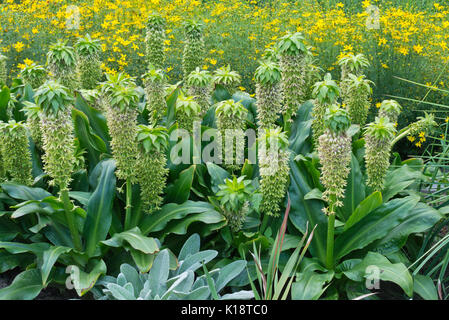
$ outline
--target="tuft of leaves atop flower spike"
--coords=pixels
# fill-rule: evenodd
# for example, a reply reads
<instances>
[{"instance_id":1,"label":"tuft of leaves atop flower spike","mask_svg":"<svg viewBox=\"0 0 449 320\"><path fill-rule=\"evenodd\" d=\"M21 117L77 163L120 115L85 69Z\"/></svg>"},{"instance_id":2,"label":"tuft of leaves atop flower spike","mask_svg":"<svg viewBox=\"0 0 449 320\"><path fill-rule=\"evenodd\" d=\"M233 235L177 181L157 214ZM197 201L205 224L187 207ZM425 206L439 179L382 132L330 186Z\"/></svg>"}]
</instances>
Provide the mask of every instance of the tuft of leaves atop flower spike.
<instances>
[{"instance_id":1,"label":"tuft of leaves atop flower spike","mask_svg":"<svg viewBox=\"0 0 449 320\"><path fill-rule=\"evenodd\" d=\"M164 18L158 13L154 13L154 12L150 14L149 15L147 19L147 27L149 28L153 28L161 30L165 27L166 23Z\"/></svg>"},{"instance_id":2,"label":"tuft of leaves atop flower spike","mask_svg":"<svg viewBox=\"0 0 449 320\"><path fill-rule=\"evenodd\" d=\"M20 74L23 79L24 79L25 83L29 84L33 89L40 87L44 82L46 78L47 74L47 72L44 67L35 63L30 63L32 64L27 65L21 70Z\"/></svg>"},{"instance_id":3,"label":"tuft of leaves atop flower spike","mask_svg":"<svg viewBox=\"0 0 449 320\"><path fill-rule=\"evenodd\" d=\"M222 85L226 87L228 89L234 89L239 85L241 80L241 76L235 71L232 71L230 65L226 65L219 68L214 71L213 76L213 80L215 84Z\"/></svg>"},{"instance_id":4,"label":"tuft of leaves atop flower spike","mask_svg":"<svg viewBox=\"0 0 449 320\"><path fill-rule=\"evenodd\" d=\"M67 41L58 40L57 43L51 45L49 50L47 54L47 62L49 65L54 64L58 64L62 66L70 67L74 67L76 62L75 53L73 47L67 45Z\"/></svg>"},{"instance_id":5,"label":"tuft of leaves atop flower spike","mask_svg":"<svg viewBox=\"0 0 449 320\"><path fill-rule=\"evenodd\" d=\"M100 40L96 39L92 39L90 35L88 34L84 37L79 38L75 45L75 48L78 55L82 57L90 57L98 55L100 51L101 46L100 45Z\"/></svg>"},{"instance_id":6,"label":"tuft of leaves atop flower spike","mask_svg":"<svg viewBox=\"0 0 449 320\"><path fill-rule=\"evenodd\" d=\"M397 120L402 110L401 106L397 101L393 100L383 100L379 109L379 117L387 117L391 120L390 121L394 123L398 121Z\"/></svg>"},{"instance_id":7,"label":"tuft of leaves atop flower spike","mask_svg":"<svg viewBox=\"0 0 449 320\"><path fill-rule=\"evenodd\" d=\"M301 32L297 32L295 33L288 33L281 38L277 44L277 49L280 55L295 55L304 54L307 52L307 48L305 44L305 39Z\"/></svg>"},{"instance_id":8,"label":"tuft of leaves atop flower spike","mask_svg":"<svg viewBox=\"0 0 449 320\"><path fill-rule=\"evenodd\" d=\"M190 86L205 87L209 86L212 80L212 76L209 71L205 70L200 70L200 68L198 67L188 75L186 82L187 85Z\"/></svg>"},{"instance_id":9,"label":"tuft of leaves atop flower spike","mask_svg":"<svg viewBox=\"0 0 449 320\"><path fill-rule=\"evenodd\" d=\"M362 54L352 55L354 54L350 54L348 55L343 57L338 60L338 64L343 68L345 69L345 72L354 74L359 75L359 73L363 71L363 69L369 66L370 66L370 64L367 58Z\"/></svg>"},{"instance_id":10,"label":"tuft of leaves atop flower spike","mask_svg":"<svg viewBox=\"0 0 449 320\"><path fill-rule=\"evenodd\" d=\"M245 118L246 120L247 110L240 102L235 102L234 100L230 99L229 100L225 100L218 103L216 107L215 113L218 118L223 118L223 117L240 119Z\"/></svg>"},{"instance_id":11,"label":"tuft of leaves atop flower spike","mask_svg":"<svg viewBox=\"0 0 449 320\"><path fill-rule=\"evenodd\" d=\"M337 104L332 104L326 111L324 118L324 123L325 127L335 133L340 133L344 132L349 128L351 124L348 112Z\"/></svg>"},{"instance_id":12,"label":"tuft of leaves atop flower spike","mask_svg":"<svg viewBox=\"0 0 449 320\"><path fill-rule=\"evenodd\" d=\"M340 90L335 80L332 80L332 77L330 73L328 73L324 76L324 80L314 84L312 94L317 99L320 104L327 105L334 104L337 100L340 95Z\"/></svg>"},{"instance_id":13,"label":"tuft of leaves atop flower spike","mask_svg":"<svg viewBox=\"0 0 449 320\"><path fill-rule=\"evenodd\" d=\"M137 136L137 139L141 144L146 153L149 153L154 151L164 153L168 147L168 143L169 135L167 129L164 127L152 127L144 125L139 125Z\"/></svg>"},{"instance_id":14,"label":"tuft of leaves atop flower spike","mask_svg":"<svg viewBox=\"0 0 449 320\"><path fill-rule=\"evenodd\" d=\"M37 90L34 96L35 102L41 109L44 114L49 117L53 116L56 117L61 112L66 112L70 105L74 99L70 94L68 88L65 87L58 82L52 80L48 80L41 86Z\"/></svg>"},{"instance_id":15,"label":"tuft of leaves atop flower spike","mask_svg":"<svg viewBox=\"0 0 449 320\"><path fill-rule=\"evenodd\" d=\"M272 128L264 129L258 139L259 143L265 144L266 148L268 149L273 147L277 149L284 150L288 149L289 143L288 138L286 134L281 128L277 127L276 128Z\"/></svg>"},{"instance_id":16,"label":"tuft of leaves atop flower spike","mask_svg":"<svg viewBox=\"0 0 449 320\"><path fill-rule=\"evenodd\" d=\"M185 34L188 38L197 38L202 36L202 32L204 28L204 25L200 22L196 20L190 19L187 20L183 22L183 26Z\"/></svg>"},{"instance_id":17,"label":"tuft of leaves atop flower spike","mask_svg":"<svg viewBox=\"0 0 449 320\"><path fill-rule=\"evenodd\" d=\"M365 134L374 137L379 140L391 140L394 136L396 132L396 128L395 128L393 123L387 118L380 117L376 117L374 122L368 124L365 129Z\"/></svg>"},{"instance_id":18,"label":"tuft of leaves atop flower spike","mask_svg":"<svg viewBox=\"0 0 449 320\"><path fill-rule=\"evenodd\" d=\"M144 80L145 81L157 83L161 83L165 81L166 79L166 75L162 69L158 69L154 66L151 64L150 63L148 70L142 77Z\"/></svg>"},{"instance_id":19,"label":"tuft of leaves atop flower spike","mask_svg":"<svg viewBox=\"0 0 449 320\"><path fill-rule=\"evenodd\" d=\"M280 82L281 78L281 73L279 65L277 63L270 61L262 61L259 66L256 70L255 74L255 78L258 83L272 85L277 83Z\"/></svg>"}]
</instances>

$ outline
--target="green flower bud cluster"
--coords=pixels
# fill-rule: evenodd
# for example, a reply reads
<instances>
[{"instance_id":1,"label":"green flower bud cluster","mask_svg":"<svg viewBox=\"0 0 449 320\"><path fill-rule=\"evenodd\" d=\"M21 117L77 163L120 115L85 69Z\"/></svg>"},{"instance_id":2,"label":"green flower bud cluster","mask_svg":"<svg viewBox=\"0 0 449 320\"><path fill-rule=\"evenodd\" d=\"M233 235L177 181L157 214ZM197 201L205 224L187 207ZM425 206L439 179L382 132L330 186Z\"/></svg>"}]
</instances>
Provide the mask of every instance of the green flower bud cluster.
<instances>
[{"instance_id":1,"label":"green flower bud cluster","mask_svg":"<svg viewBox=\"0 0 449 320\"><path fill-rule=\"evenodd\" d=\"M165 41L166 37L165 32L165 20L157 13L153 13L149 15L147 22L145 42L146 46L146 56L147 64L154 66L154 68L160 69L163 68L165 60Z\"/></svg>"},{"instance_id":2,"label":"green flower bud cluster","mask_svg":"<svg viewBox=\"0 0 449 320\"><path fill-rule=\"evenodd\" d=\"M166 77L163 71L159 69L156 69L153 65L149 65L149 71L143 76L144 78L145 91L147 99L147 104L146 106L149 112L149 123L154 126L161 120L167 109L167 104L165 98L165 93Z\"/></svg>"},{"instance_id":3,"label":"green flower bud cluster","mask_svg":"<svg viewBox=\"0 0 449 320\"><path fill-rule=\"evenodd\" d=\"M245 180L245 175L238 178L234 176L232 179L225 179L225 183L218 186L219 190L216 194L220 203L221 208L227 220L230 227L234 232L238 232L242 227L250 208L249 203L254 189L251 183L251 180Z\"/></svg>"},{"instance_id":4,"label":"green flower bud cluster","mask_svg":"<svg viewBox=\"0 0 449 320\"><path fill-rule=\"evenodd\" d=\"M353 74L359 76L363 74L364 69L370 66L368 59L362 54L352 55L354 54L350 54L340 58L338 61L338 65L340 65L341 69L341 81L340 85L343 99L346 95L347 91L347 84L345 81L349 76L349 74Z\"/></svg>"},{"instance_id":5,"label":"green flower bud cluster","mask_svg":"<svg viewBox=\"0 0 449 320\"><path fill-rule=\"evenodd\" d=\"M229 65L218 68L214 71L213 76L213 81L215 85L220 85L224 87L229 93L231 95L233 95L236 91L237 87L239 86L241 81L241 77L236 71L232 71L230 65Z\"/></svg>"},{"instance_id":6,"label":"green flower bud cluster","mask_svg":"<svg viewBox=\"0 0 449 320\"><path fill-rule=\"evenodd\" d=\"M185 44L183 54L183 59L182 63L183 69L184 79L186 79L190 73L198 67L202 67L204 62L205 54L205 46L203 36L203 24L192 20L188 20L184 22Z\"/></svg>"},{"instance_id":7,"label":"green flower bud cluster","mask_svg":"<svg viewBox=\"0 0 449 320\"><path fill-rule=\"evenodd\" d=\"M387 118L394 124L396 123L401 112L402 108L400 104L397 101L393 100L383 100L379 109L378 116L381 118Z\"/></svg>"},{"instance_id":8,"label":"green flower bud cluster","mask_svg":"<svg viewBox=\"0 0 449 320\"><path fill-rule=\"evenodd\" d=\"M349 74L347 78L344 82L344 85L346 89L346 96L344 96L343 104L348 111L350 116L351 123L360 125L362 127L364 126L367 118L370 105L369 99L372 93L372 89L370 85L373 82L367 79L366 79L364 75L357 76L353 74Z\"/></svg>"},{"instance_id":9,"label":"green flower bud cluster","mask_svg":"<svg viewBox=\"0 0 449 320\"><path fill-rule=\"evenodd\" d=\"M76 52L77 56L77 66L79 77L80 84L82 88L87 89L94 89L98 84L103 74L101 69L100 50L100 41L92 39L88 33L86 36L79 39L75 45Z\"/></svg>"},{"instance_id":10,"label":"green flower bud cluster","mask_svg":"<svg viewBox=\"0 0 449 320\"><path fill-rule=\"evenodd\" d=\"M40 115L42 136L44 153L43 157L44 167L44 171L53 179L50 183L59 187L60 191L67 190L70 183L75 161L75 147L73 129L74 131L71 115L71 106L73 99L69 94L68 89L57 82L51 81L47 81L35 92L35 103L42 111Z\"/></svg>"},{"instance_id":11,"label":"green flower bud cluster","mask_svg":"<svg viewBox=\"0 0 449 320\"><path fill-rule=\"evenodd\" d=\"M36 104L31 102L25 101L23 110L26 116L26 122L28 129L29 127L31 137L36 146L40 149L42 148L42 132L40 126L40 118L41 108Z\"/></svg>"},{"instance_id":12,"label":"green flower bud cluster","mask_svg":"<svg viewBox=\"0 0 449 320\"><path fill-rule=\"evenodd\" d=\"M217 104L215 111L216 123L218 131L218 141L222 140L222 145L224 164L226 168L232 171L238 170L241 166L240 163L243 163L243 159L237 159L238 151L243 157L245 141L244 137L246 126L246 122L248 111L240 102L236 102L231 99L229 100L224 100Z\"/></svg>"},{"instance_id":13,"label":"green flower bud cluster","mask_svg":"<svg viewBox=\"0 0 449 320\"><path fill-rule=\"evenodd\" d=\"M71 90L76 89L78 86L76 68L76 60L74 48L65 44L67 43L63 41L58 41L58 42L50 46L50 49L47 54L47 63L52 79L60 81L62 85Z\"/></svg>"},{"instance_id":14,"label":"green flower bud cluster","mask_svg":"<svg viewBox=\"0 0 449 320\"><path fill-rule=\"evenodd\" d=\"M194 96L201 108L200 116L201 118L206 114L210 107L210 103L212 91L213 91L212 78L211 74L206 70L201 70L197 67L194 71L191 72L187 78L186 83L188 88L187 93L192 96Z\"/></svg>"},{"instance_id":15,"label":"green flower bud cluster","mask_svg":"<svg viewBox=\"0 0 449 320\"><path fill-rule=\"evenodd\" d=\"M256 84L257 117L259 128L268 128L272 127L282 110L281 73L279 67L275 62L266 61L261 63L260 65L256 70L255 76Z\"/></svg>"},{"instance_id":16,"label":"green flower bud cluster","mask_svg":"<svg viewBox=\"0 0 449 320\"><path fill-rule=\"evenodd\" d=\"M102 85L103 94L107 97L106 118L111 138L111 148L116 164L117 169L116 174L119 179L135 181L136 177L135 167L138 148L137 139L137 117L138 113L137 108L139 97L136 86L131 78L127 78L122 75L117 75L113 76L107 76L108 80Z\"/></svg>"},{"instance_id":17,"label":"green flower bud cluster","mask_svg":"<svg viewBox=\"0 0 449 320\"><path fill-rule=\"evenodd\" d=\"M312 125L313 137L315 146L318 146L318 139L325 131L324 118L328 107L337 102L337 100L340 94L340 89L336 82L337 81L332 80L331 74L328 73L324 76L324 80L319 82L315 83L313 87L312 95L315 99L313 108L312 113L313 120Z\"/></svg>"},{"instance_id":18,"label":"green flower bud cluster","mask_svg":"<svg viewBox=\"0 0 449 320\"><path fill-rule=\"evenodd\" d=\"M33 181L32 172L31 152L30 152L26 126L21 122L17 122L12 120L7 123L2 123L1 127L2 135L1 152L3 159L3 164L5 172L9 175L11 181L25 185L32 185Z\"/></svg>"},{"instance_id":19,"label":"green flower bud cluster","mask_svg":"<svg viewBox=\"0 0 449 320\"><path fill-rule=\"evenodd\" d=\"M260 190L262 195L261 212L276 217L280 215L282 203L285 197L287 191L289 179L289 173L290 169L289 164L290 153L288 149L288 139L285 133L279 128L273 129L264 129L259 140L258 156L260 172Z\"/></svg>"},{"instance_id":20,"label":"green flower bud cluster","mask_svg":"<svg viewBox=\"0 0 449 320\"><path fill-rule=\"evenodd\" d=\"M201 111L200 105L196 102L194 96L188 96L180 95L177 99L175 107L176 111L176 117L178 124L179 129L183 129L189 131L191 134L193 131L193 125L194 121L200 121L199 115Z\"/></svg>"},{"instance_id":21,"label":"green flower bud cluster","mask_svg":"<svg viewBox=\"0 0 449 320\"><path fill-rule=\"evenodd\" d=\"M350 167L352 148L352 139L346 132L350 125L349 116L346 110L341 108L337 105L333 105L326 111L325 120L326 131L319 138L318 155L322 166L320 179L325 189L322 196L323 200L328 202L329 207L324 209L325 214L335 214L335 208L343 205L342 200L344 196L347 180L350 171Z\"/></svg>"},{"instance_id":22,"label":"green flower bud cluster","mask_svg":"<svg viewBox=\"0 0 449 320\"><path fill-rule=\"evenodd\" d=\"M20 74L26 84L28 84L34 89L40 87L45 81L47 76L47 72L43 66L33 63L29 65L26 65L24 69L21 70Z\"/></svg>"},{"instance_id":23,"label":"green flower bud cluster","mask_svg":"<svg viewBox=\"0 0 449 320\"><path fill-rule=\"evenodd\" d=\"M390 158L391 146L392 148L391 142L396 132L394 125L388 118L384 118L376 117L375 121L367 125L364 136L366 144L365 145L365 160L367 175L368 176L367 185L371 187L375 191L382 191L386 174L390 164L389 160Z\"/></svg>"},{"instance_id":24,"label":"green flower bud cluster","mask_svg":"<svg viewBox=\"0 0 449 320\"><path fill-rule=\"evenodd\" d=\"M139 150L137 158L136 170L141 192L141 196L144 206L144 211L150 213L160 208L163 200L162 196L166 183L168 172L166 165L167 160L165 154L168 147L168 133L166 128L160 127L153 128L149 126L139 125L138 134L137 138L139 142Z\"/></svg>"},{"instance_id":25,"label":"green flower bud cluster","mask_svg":"<svg viewBox=\"0 0 449 320\"><path fill-rule=\"evenodd\" d=\"M3 55L0 54L0 84L2 85L6 85L7 75L7 64L6 66L7 57Z\"/></svg>"},{"instance_id":26,"label":"green flower bud cluster","mask_svg":"<svg viewBox=\"0 0 449 320\"><path fill-rule=\"evenodd\" d=\"M305 94L307 55L307 48L304 43L304 36L298 32L293 34L289 33L280 39L277 45L280 58L280 66L282 73L282 86L284 97L285 108L283 113L291 116L295 115L297 110L304 101Z\"/></svg>"}]
</instances>

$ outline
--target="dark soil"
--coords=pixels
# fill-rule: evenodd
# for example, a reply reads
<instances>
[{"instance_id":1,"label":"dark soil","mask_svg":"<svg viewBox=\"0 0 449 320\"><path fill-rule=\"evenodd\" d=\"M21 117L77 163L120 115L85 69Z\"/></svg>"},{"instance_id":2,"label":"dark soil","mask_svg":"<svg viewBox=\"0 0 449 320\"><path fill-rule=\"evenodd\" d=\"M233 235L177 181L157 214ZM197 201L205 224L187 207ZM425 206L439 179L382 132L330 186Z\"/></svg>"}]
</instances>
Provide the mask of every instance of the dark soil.
<instances>
[{"instance_id":1,"label":"dark soil","mask_svg":"<svg viewBox=\"0 0 449 320\"><path fill-rule=\"evenodd\" d=\"M80 299L75 290L68 290L64 288L60 287L48 287L43 289L39 295L34 300L63 300L76 299ZM0 274L0 289L8 286L12 283L14 279L21 271L21 270L17 268Z\"/></svg>"}]
</instances>

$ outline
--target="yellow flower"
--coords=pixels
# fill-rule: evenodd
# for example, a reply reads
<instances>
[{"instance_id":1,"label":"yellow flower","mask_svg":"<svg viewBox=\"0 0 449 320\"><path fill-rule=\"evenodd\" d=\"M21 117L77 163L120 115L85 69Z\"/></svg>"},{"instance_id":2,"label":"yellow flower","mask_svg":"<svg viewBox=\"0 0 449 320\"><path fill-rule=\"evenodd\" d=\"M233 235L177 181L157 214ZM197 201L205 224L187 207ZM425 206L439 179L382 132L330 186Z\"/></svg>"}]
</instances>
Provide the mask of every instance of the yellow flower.
<instances>
[{"instance_id":1,"label":"yellow flower","mask_svg":"<svg viewBox=\"0 0 449 320\"><path fill-rule=\"evenodd\" d=\"M212 65L216 65L217 61L216 59L210 59L209 61Z\"/></svg>"},{"instance_id":2,"label":"yellow flower","mask_svg":"<svg viewBox=\"0 0 449 320\"><path fill-rule=\"evenodd\" d=\"M415 141L415 137L413 136L408 136L407 139L411 142Z\"/></svg>"},{"instance_id":3,"label":"yellow flower","mask_svg":"<svg viewBox=\"0 0 449 320\"><path fill-rule=\"evenodd\" d=\"M239 88L241 91L245 91L247 89L243 88L245 87L239 86Z\"/></svg>"},{"instance_id":4,"label":"yellow flower","mask_svg":"<svg viewBox=\"0 0 449 320\"><path fill-rule=\"evenodd\" d=\"M417 147L421 148L422 145L421 142L418 142L414 145Z\"/></svg>"},{"instance_id":5,"label":"yellow flower","mask_svg":"<svg viewBox=\"0 0 449 320\"><path fill-rule=\"evenodd\" d=\"M14 49L18 52L21 52L23 49L25 45L21 42L18 42L13 45Z\"/></svg>"},{"instance_id":6,"label":"yellow flower","mask_svg":"<svg viewBox=\"0 0 449 320\"><path fill-rule=\"evenodd\" d=\"M33 34L37 34L39 32L37 28L33 28L32 31Z\"/></svg>"},{"instance_id":7,"label":"yellow flower","mask_svg":"<svg viewBox=\"0 0 449 320\"><path fill-rule=\"evenodd\" d=\"M419 54L420 53L422 52L423 48L424 47L420 45L416 45L414 46L413 47L414 51Z\"/></svg>"},{"instance_id":8,"label":"yellow flower","mask_svg":"<svg viewBox=\"0 0 449 320\"><path fill-rule=\"evenodd\" d=\"M381 104L381 102L377 102L379 103L376 103L376 108L380 108Z\"/></svg>"}]
</instances>

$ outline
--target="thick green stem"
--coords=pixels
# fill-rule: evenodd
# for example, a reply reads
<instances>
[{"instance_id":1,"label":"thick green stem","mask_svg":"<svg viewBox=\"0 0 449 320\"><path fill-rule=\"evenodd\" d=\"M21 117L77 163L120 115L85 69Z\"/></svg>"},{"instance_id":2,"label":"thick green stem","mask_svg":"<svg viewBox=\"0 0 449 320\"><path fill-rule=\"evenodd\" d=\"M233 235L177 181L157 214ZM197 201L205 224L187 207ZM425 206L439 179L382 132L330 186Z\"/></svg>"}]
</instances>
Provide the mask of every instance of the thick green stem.
<instances>
[{"instance_id":1,"label":"thick green stem","mask_svg":"<svg viewBox=\"0 0 449 320\"><path fill-rule=\"evenodd\" d=\"M125 209L126 209L125 221L125 225L124 229L127 230L130 228L131 224L131 219L132 211L131 213L132 206L131 201L132 203L132 184L130 178L128 178L126 182L126 205Z\"/></svg>"},{"instance_id":2,"label":"thick green stem","mask_svg":"<svg viewBox=\"0 0 449 320\"><path fill-rule=\"evenodd\" d=\"M408 129L406 130L397 136L392 140L391 144L392 148L396 142L397 143L400 140L408 135L410 131L410 129Z\"/></svg>"},{"instance_id":3,"label":"thick green stem","mask_svg":"<svg viewBox=\"0 0 449 320\"><path fill-rule=\"evenodd\" d=\"M290 136L291 126L291 114L288 112L287 111L283 118L284 120L284 132L286 132L287 136Z\"/></svg>"},{"instance_id":4,"label":"thick green stem","mask_svg":"<svg viewBox=\"0 0 449 320\"><path fill-rule=\"evenodd\" d=\"M327 239L326 260L326 267L330 270L332 270L334 266L334 240L335 218L335 205L334 207L335 200L331 199L329 207L328 227L327 234Z\"/></svg>"},{"instance_id":5,"label":"thick green stem","mask_svg":"<svg viewBox=\"0 0 449 320\"><path fill-rule=\"evenodd\" d=\"M61 190L61 198L63 202L67 223L70 231L73 242L76 250L81 251L82 251L82 244L80 236L78 230L76 226L75 217L73 211L73 206L70 201L69 194L69 192L66 188L65 190Z\"/></svg>"}]
</instances>

